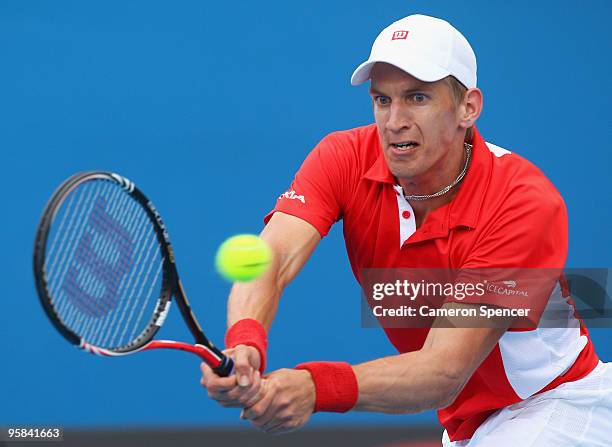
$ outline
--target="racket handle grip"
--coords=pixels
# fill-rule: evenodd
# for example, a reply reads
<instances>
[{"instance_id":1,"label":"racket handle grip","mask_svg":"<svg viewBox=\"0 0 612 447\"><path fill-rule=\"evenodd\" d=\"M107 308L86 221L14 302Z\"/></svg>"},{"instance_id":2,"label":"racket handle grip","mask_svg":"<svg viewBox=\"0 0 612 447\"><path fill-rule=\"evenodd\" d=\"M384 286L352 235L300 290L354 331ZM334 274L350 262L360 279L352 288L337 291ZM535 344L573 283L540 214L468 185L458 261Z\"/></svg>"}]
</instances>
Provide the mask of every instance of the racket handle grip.
<instances>
[{"instance_id":1,"label":"racket handle grip","mask_svg":"<svg viewBox=\"0 0 612 447\"><path fill-rule=\"evenodd\" d=\"M234 363L232 359L228 356L224 355L221 359L221 363L215 368L212 369L216 374L222 377L226 377L231 375L234 371Z\"/></svg>"}]
</instances>

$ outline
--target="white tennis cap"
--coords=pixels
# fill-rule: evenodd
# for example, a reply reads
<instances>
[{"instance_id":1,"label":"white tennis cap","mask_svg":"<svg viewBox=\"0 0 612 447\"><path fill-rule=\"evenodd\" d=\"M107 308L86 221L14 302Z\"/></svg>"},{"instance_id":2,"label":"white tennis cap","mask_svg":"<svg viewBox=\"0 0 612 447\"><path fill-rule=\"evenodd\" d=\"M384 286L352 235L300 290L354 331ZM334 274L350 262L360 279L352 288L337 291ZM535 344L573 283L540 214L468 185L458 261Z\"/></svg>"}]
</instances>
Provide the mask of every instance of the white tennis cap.
<instances>
[{"instance_id":1,"label":"white tennis cap","mask_svg":"<svg viewBox=\"0 0 612 447\"><path fill-rule=\"evenodd\" d=\"M451 74L468 88L476 87L477 79L477 67L475 54L465 37L449 23L440 19L423 15L411 15L393 23L382 31L376 39L372 47L369 59L357 67L351 78L351 85L358 85L370 79L370 72L375 63L384 62L393 65L420 80L427 82L437 81Z\"/></svg>"}]
</instances>

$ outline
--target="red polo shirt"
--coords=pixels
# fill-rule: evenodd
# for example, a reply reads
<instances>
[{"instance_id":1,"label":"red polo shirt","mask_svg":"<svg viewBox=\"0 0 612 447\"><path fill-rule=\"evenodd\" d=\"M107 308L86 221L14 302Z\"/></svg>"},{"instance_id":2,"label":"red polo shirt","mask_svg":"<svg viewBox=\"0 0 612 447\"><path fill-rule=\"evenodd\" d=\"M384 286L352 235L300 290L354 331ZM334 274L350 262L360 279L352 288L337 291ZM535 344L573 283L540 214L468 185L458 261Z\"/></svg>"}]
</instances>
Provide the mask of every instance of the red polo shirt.
<instances>
[{"instance_id":1,"label":"red polo shirt","mask_svg":"<svg viewBox=\"0 0 612 447\"><path fill-rule=\"evenodd\" d=\"M280 196L273 211L264 218L265 223L276 210L296 216L310 223L325 237L334 222L342 219L348 256L356 279L361 282L360 270L366 268L563 268L567 253L567 214L562 198L540 170L522 157L484 141L478 131L474 132L472 161L458 193L451 202L431 212L420 227L416 228L413 210L402 194L386 163L375 124L327 135L308 155L287 192ZM470 438L479 425L497 409L513 404L543 390L583 377L594 368L598 360L586 329L580 320L568 322L568 328L550 330L540 328L530 331L508 331L475 372L453 404L437 412L452 441ZM430 329L403 329L385 329L387 336L400 353L420 350ZM550 298L561 302L564 298L557 287Z\"/></svg>"}]
</instances>

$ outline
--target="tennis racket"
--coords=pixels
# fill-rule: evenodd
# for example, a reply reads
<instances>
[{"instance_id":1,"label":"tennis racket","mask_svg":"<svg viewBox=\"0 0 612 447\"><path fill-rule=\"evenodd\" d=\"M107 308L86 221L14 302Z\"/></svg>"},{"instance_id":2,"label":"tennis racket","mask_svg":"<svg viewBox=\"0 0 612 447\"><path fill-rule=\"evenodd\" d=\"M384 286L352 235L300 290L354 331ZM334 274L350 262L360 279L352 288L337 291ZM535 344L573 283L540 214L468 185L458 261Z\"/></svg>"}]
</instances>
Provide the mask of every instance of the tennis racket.
<instances>
[{"instance_id":1,"label":"tennis racket","mask_svg":"<svg viewBox=\"0 0 612 447\"><path fill-rule=\"evenodd\" d=\"M105 172L83 172L75 175L60 185L47 204L37 230L34 251L34 270L37 292L45 312L59 332L71 343L91 353L106 356L120 356L153 349L178 349L198 355L219 375L226 376L232 372L233 362L207 339L190 306L179 278L167 230L155 206L131 181L117 174ZM188 328L195 340L195 344L166 340L153 340L167 317L173 296Z\"/></svg>"}]
</instances>

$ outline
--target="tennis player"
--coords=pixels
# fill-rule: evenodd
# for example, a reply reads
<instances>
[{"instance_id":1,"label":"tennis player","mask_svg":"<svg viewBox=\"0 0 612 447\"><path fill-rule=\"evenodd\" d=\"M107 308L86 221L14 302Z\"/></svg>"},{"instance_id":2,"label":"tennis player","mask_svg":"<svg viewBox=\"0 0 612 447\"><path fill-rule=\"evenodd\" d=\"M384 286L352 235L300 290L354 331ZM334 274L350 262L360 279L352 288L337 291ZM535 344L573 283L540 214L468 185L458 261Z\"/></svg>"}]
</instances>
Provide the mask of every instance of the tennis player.
<instances>
[{"instance_id":1,"label":"tennis player","mask_svg":"<svg viewBox=\"0 0 612 447\"><path fill-rule=\"evenodd\" d=\"M445 20L415 14L391 24L375 39L369 59L357 67L350 82L355 86L369 80L375 124L333 133L324 138L307 157L287 192L280 195L261 235L272 247L276 260L268 273L252 283L234 285L229 298L226 344L236 363L236 375L222 379L202 364L202 382L210 396L226 407L243 407L242 416L267 433L283 432L303 426L314 412L364 411L409 414L437 408L445 446L605 446L612 440L612 368L598 359L585 325L571 312L564 327L513 330L511 317L500 317L493 327L448 327L384 329L399 354L356 365L340 362L310 362L262 376L265 365L268 332L283 290L295 277L332 224L342 218L348 256L356 279L361 282L363 268L563 268L567 253L568 224L564 202L554 187L534 165L517 155L485 141L475 125L483 106L483 94L477 87L476 58L468 40ZM557 284L549 299L563 297L565 290ZM535 103L532 92L526 92L526 107ZM520 116L512 124L520 136ZM468 309L472 304L453 304Z\"/></svg>"}]
</instances>

